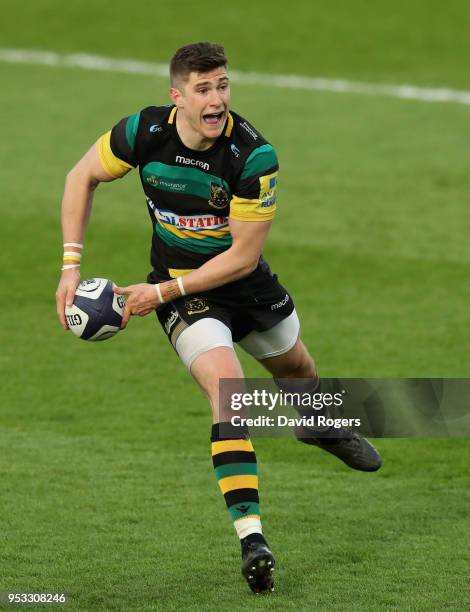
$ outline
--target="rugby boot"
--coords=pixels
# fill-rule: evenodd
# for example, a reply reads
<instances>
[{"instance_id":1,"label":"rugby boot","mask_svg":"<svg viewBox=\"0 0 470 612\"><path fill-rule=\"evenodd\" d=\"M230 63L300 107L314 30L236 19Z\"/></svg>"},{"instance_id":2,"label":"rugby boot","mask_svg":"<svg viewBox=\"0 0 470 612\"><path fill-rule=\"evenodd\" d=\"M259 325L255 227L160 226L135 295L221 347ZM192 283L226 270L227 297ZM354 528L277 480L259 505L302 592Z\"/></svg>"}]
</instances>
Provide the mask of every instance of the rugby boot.
<instances>
[{"instance_id":1,"label":"rugby boot","mask_svg":"<svg viewBox=\"0 0 470 612\"><path fill-rule=\"evenodd\" d=\"M242 573L247 581L250 588L255 594L274 591L274 577L273 577L275 562L274 558L264 538L261 534L252 534L241 540L242 554Z\"/></svg>"},{"instance_id":2,"label":"rugby boot","mask_svg":"<svg viewBox=\"0 0 470 612\"><path fill-rule=\"evenodd\" d=\"M314 445L336 456L352 469L369 472L377 471L381 467L382 463L381 457L373 445L363 436L359 432L350 430L343 428L336 428L329 432L323 432L320 436L316 437L314 431L306 427L298 426L295 430L295 434L298 440L307 444Z\"/></svg>"}]
</instances>

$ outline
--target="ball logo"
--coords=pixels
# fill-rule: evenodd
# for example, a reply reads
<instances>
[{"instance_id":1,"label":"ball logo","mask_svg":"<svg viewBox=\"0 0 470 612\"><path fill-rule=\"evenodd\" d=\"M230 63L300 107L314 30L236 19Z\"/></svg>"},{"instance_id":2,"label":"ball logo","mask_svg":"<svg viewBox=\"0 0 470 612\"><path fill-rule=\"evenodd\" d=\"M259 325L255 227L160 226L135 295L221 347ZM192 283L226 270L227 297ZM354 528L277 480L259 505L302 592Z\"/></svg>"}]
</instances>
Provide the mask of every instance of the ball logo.
<instances>
[{"instance_id":1,"label":"ball logo","mask_svg":"<svg viewBox=\"0 0 470 612\"><path fill-rule=\"evenodd\" d=\"M101 283L101 279L97 279L93 278L94 279L89 279L81 282L78 288L80 291L89 292L95 291L100 285Z\"/></svg>"},{"instance_id":2,"label":"ball logo","mask_svg":"<svg viewBox=\"0 0 470 612\"><path fill-rule=\"evenodd\" d=\"M80 315L78 314L69 314L71 315L66 315L67 324L70 326L77 326L82 324L82 319Z\"/></svg>"}]
</instances>

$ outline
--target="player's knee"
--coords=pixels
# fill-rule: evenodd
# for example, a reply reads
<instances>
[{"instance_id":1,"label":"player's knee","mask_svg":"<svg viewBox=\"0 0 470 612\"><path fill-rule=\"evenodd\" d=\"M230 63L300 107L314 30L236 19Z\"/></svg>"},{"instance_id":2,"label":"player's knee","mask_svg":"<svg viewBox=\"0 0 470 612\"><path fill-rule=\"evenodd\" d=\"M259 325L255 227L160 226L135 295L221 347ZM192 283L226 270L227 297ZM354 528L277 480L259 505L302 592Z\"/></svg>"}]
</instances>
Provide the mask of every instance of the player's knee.
<instances>
[{"instance_id":1,"label":"player's knee","mask_svg":"<svg viewBox=\"0 0 470 612\"><path fill-rule=\"evenodd\" d=\"M311 379L317 377L316 369L313 360L310 358L302 358L297 361L292 363L289 363L279 377L292 378L306 378Z\"/></svg>"},{"instance_id":2,"label":"player's knee","mask_svg":"<svg viewBox=\"0 0 470 612\"><path fill-rule=\"evenodd\" d=\"M317 377L316 367L314 361L302 343L299 343L291 353L288 358L283 361L281 361L279 370L276 373L276 377L281 378L307 378L311 379Z\"/></svg>"},{"instance_id":3,"label":"player's knee","mask_svg":"<svg viewBox=\"0 0 470 612\"><path fill-rule=\"evenodd\" d=\"M304 351L304 354L299 365L299 370L301 373L300 377L305 378L316 378L317 374L316 367L313 359L307 351Z\"/></svg>"}]
</instances>

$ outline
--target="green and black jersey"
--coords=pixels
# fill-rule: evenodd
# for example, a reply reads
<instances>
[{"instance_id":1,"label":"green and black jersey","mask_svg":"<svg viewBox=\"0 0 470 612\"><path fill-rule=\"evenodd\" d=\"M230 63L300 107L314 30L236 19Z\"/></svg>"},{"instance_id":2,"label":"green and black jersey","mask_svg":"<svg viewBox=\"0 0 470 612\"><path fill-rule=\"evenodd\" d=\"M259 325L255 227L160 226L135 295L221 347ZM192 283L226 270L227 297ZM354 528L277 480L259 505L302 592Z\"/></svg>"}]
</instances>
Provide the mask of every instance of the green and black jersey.
<instances>
[{"instance_id":1,"label":"green and black jersey","mask_svg":"<svg viewBox=\"0 0 470 612\"><path fill-rule=\"evenodd\" d=\"M176 277L198 267L231 245L229 218L242 221L260 221L272 219L275 213L278 164L274 149L253 126L235 113L230 113L222 134L208 150L198 151L187 148L178 137L175 118L177 110L175 106L149 107L120 121L99 140L99 158L106 172L117 179L133 168L138 167L153 227L151 262L158 281Z\"/></svg>"}]
</instances>

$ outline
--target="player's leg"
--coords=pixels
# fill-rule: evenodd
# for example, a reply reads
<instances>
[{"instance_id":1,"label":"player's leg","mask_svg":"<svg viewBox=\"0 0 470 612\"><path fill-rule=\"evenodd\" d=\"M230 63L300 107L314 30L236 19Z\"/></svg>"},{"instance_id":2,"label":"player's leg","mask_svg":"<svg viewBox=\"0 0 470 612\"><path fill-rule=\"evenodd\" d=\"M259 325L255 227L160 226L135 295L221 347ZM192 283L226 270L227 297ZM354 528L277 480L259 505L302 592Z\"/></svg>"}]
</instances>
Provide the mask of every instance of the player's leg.
<instances>
[{"instance_id":1,"label":"player's leg","mask_svg":"<svg viewBox=\"0 0 470 612\"><path fill-rule=\"evenodd\" d=\"M225 312L204 298L191 297L191 302L181 299L159 310L157 314L161 324L178 355L208 398L212 411L211 448L215 473L235 528L241 542L243 563L242 571L250 586L255 592L272 589L273 581L270 569L274 567L274 560L262 533L259 505L258 482L256 455L246 428L234 427L228 422L224 422L224 408L219 401L219 380L224 379L233 379L235 384L243 384L243 371L233 348L230 319Z\"/></svg>"},{"instance_id":2,"label":"player's leg","mask_svg":"<svg viewBox=\"0 0 470 612\"><path fill-rule=\"evenodd\" d=\"M256 455L246 427L234 426L225 418L230 412L229 405L222 405L230 399L219 392L220 379L234 379L234 385L239 384L243 377L242 369L234 350L228 346L222 346L199 354L189 365L191 374L207 396L212 409L213 421L211 436L211 445L213 464L218 483L225 500L242 548L242 572L254 593L273 589L274 559L263 535L260 516L258 486L258 475Z\"/></svg>"},{"instance_id":3,"label":"player's leg","mask_svg":"<svg viewBox=\"0 0 470 612\"><path fill-rule=\"evenodd\" d=\"M325 392L324 386L318 376L314 361L299 336L300 327L295 311L268 330L260 332L253 331L240 341L240 345L258 360L272 375L278 387L285 391L297 393L314 393ZM336 456L352 468L363 471L377 471L381 465L381 457L371 443L358 432L334 427L315 428L297 427L295 433L299 441L316 446ZM305 408L302 407L301 413L305 414ZM327 412L323 409L327 417Z\"/></svg>"},{"instance_id":4,"label":"player's leg","mask_svg":"<svg viewBox=\"0 0 470 612\"><path fill-rule=\"evenodd\" d=\"M202 353L192 361L189 367L191 374L206 395L211 407L213 423L215 424L220 422L219 382L222 379L229 379L242 380L244 376L240 363L232 347L227 346L214 348ZM227 339L230 332L229 329L227 333Z\"/></svg>"}]
</instances>

